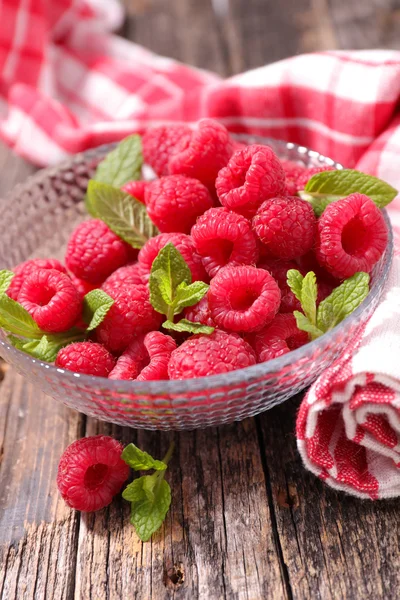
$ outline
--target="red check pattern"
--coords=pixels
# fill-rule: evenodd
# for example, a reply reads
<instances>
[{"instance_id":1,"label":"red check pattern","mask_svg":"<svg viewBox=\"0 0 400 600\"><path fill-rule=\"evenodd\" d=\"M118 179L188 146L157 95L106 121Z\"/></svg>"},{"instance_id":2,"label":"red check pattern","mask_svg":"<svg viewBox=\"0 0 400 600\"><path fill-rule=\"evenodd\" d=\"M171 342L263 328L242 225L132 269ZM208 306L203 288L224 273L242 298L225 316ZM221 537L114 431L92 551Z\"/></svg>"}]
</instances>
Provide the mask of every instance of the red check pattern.
<instances>
[{"instance_id":1,"label":"red check pattern","mask_svg":"<svg viewBox=\"0 0 400 600\"><path fill-rule=\"evenodd\" d=\"M195 121L204 116L216 117L233 132L246 132L288 140L310 147L344 164L377 175L400 188L400 53L394 51L324 52L298 56L224 80L217 76L156 55L109 32L121 24L123 17L119 3L112 0L2 0L0 30L0 136L17 152L37 165L54 164L64 157L97 145L116 140L152 125L174 121ZM358 343L315 383L302 403L297 422L298 447L306 466L333 487L364 497L379 498L400 495L400 375L396 358L400 349L400 258L396 258L384 299ZM400 199L392 204L391 215L395 230L400 234Z\"/></svg>"}]
</instances>

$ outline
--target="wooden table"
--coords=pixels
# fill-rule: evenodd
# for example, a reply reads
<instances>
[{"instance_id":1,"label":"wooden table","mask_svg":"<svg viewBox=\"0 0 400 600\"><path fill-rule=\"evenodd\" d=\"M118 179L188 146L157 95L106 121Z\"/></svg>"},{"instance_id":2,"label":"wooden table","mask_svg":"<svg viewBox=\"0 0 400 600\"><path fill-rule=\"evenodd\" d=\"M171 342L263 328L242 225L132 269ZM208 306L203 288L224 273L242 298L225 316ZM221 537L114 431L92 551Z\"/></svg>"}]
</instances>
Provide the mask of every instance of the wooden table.
<instances>
[{"instance_id":1,"label":"wooden table","mask_svg":"<svg viewBox=\"0 0 400 600\"><path fill-rule=\"evenodd\" d=\"M6 366L0 389L0 596L2 600L44 599L48 600L185 599L191 600L332 599L399 599L400 569L399 549L400 507L399 501L363 502L333 492L304 470L295 447L294 424L299 397L254 419L224 427L178 434L129 430L99 422L65 408L30 385ZM345 47L400 47L400 0L213 0L126 0L129 17L122 34L163 54L228 75L300 52ZM102 432L136 444L160 458L173 437L177 447L170 465L169 479L173 496L171 509L163 526L149 543L141 544L129 523L129 505L120 500L95 515L82 515L68 509L58 495L55 479L58 460L65 447L77 438ZM1 194L34 170L3 147L0 154Z\"/></svg>"}]
</instances>

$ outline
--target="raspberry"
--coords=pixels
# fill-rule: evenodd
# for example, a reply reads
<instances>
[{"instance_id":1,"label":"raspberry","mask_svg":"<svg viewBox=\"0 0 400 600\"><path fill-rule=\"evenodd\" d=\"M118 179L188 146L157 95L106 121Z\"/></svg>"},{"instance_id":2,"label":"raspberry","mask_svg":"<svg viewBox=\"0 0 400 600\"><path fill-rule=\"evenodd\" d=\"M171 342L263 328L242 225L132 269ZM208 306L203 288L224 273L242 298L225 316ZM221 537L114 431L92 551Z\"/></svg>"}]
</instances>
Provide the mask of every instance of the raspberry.
<instances>
[{"instance_id":1,"label":"raspberry","mask_svg":"<svg viewBox=\"0 0 400 600\"><path fill-rule=\"evenodd\" d=\"M191 134L190 128L185 125L171 125L169 126L162 126L148 129L142 138L143 154L145 162L152 167L156 174L160 177L170 174L168 164L170 159L177 150L179 148L186 146L189 142Z\"/></svg>"},{"instance_id":2,"label":"raspberry","mask_svg":"<svg viewBox=\"0 0 400 600\"><path fill-rule=\"evenodd\" d=\"M161 232L178 232L189 233L197 218L213 205L213 201L207 188L198 180L181 175L172 175L153 181L146 190L146 204L149 216L153 222Z\"/></svg>"},{"instance_id":3,"label":"raspberry","mask_svg":"<svg viewBox=\"0 0 400 600\"><path fill-rule=\"evenodd\" d=\"M157 331L153 331L144 335L138 336L118 359L116 365L109 376L110 379L129 380L135 379L139 381L154 380L164 380L168 379L168 365L172 352L176 347L175 341L169 336Z\"/></svg>"},{"instance_id":4,"label":"raspberry","mask_svg":"<svg viewBox=\"0 0 400 600\"><path fill-rule=\"evenodd\" d=\"M299 190L297 183L299 178L303 175L306 170L305 166L298 163L287 160L280 160L285 173L285 178L286 190L285 194L291 196L295 196Z\"/></svg>"},{"instance_id":5,"label":"raspberry","mask_svg":"<svg viewBox=\"0 0 400 600\"><path fill-rule=\"evenodd\" d=\"M297 187L296 191L304 190L308 182L312 177L312 176L322 172L335 170L335 168L331 166L325 166L321 167L314 167L303 170L299 175L297 179L296 186Z\"/></svg>"},{"instance_id":6,"label":"raspberry","mask_svg":"<svg viewBox=\"0 0 400 600\"><path fill-rule=\"evenodd\" d=\"M227 130L223 125L212 119L203 119L199 121L197 130L193 131L191 135L190 140L186 148L172 156L169 162L170 174L182 174L200 180L211 192L215 192L215 181L220 169L226 165L233 152L233 143Z\"/></svg>"},{"instance_id":7,"label":"raspberry","mask_svg":"<svg viewBox=\"0 0 400 600\"><path fill-rule=\"evenodd\" d=\"M148 240L139 253L138 259L140 267L140 272L145 282L148 281L152 265L159 252L166 244L171 243L179 250L189 267L192 274L192 281L207 281L207 276L200 257L196 250L191 237L182 233L164 233Z\"/></svg>"},{"instance_id":8,"label":"raspberry","mask_svg":"<svg viewBox=\"0 0 400 600\"><path fill-rule=\"evenodd\" d=\"M317 280L319 283L323 281L331 285L332 288L337 286L341 283L338 279L334 277L323 267L318 263L314 250L310 251L301 257L297 258L296 261L299 266L297 268L304 274L310 271L312 271L316 274Z\"/></svg>"},{"instance_id":9,"label":"raspberry","mask_svg":"<svg viewBox=\"0 0 400 600\"><path fill-rule=\"evenodd\" d=\"M110 230L104 222L98 219L91 219L80 224L72 234L68 244L66 255L66 263L69 270L79 278L96 285L100 284L114 271L128 262L130 258L131 250L130 246Z\"/></svg>"},{"instance_id":10,"label":"raspberry","mask_svg":"<svg viewBox=\"0 0 400 600\"><path fill-rule=\"evenodd\" d=\"M274 256L284 259L293 259L309 251L314 244L316 229L316 220L311 204L297 197L282 197L268 200L262 204L253 220L253 228L260 239Z\"/></svg>"},{"instance_id":11,"label":"raspberry","mask_svg":"<svg viewBox=\"0 0 400 600\"><path fill-rule=\"evenodd\" d=\"M229 266L221 270L211 281L208 293L208 300L212 316L216 324L223 329L240 332L250 332L260 330L273 319L279 308L281 296L279 288L272 276L266 270L248 266L233 267Z\"/></svg>"},{"instance_id":12,"label":"raspberry","mask_svg":"<svg viewBox=\"0 0 400 600\"><path fill-rule=\"evenodd\" d=\"M258 257L257 240L251 228L249 221L242 216L223 208L211 208L200 217L192 229L191 234L196 248L202 259L204 267L210 276L215 276L219 269L226 265L255 264Z\"/></svg>"},{"instance_id":13,"label":"raspberry","mask_svg":"<svg viewBox=\"0 0 400 600\"><path fill-rule=\"evenodd\" d=\"M207 294L196 305L188 307L184 311L184 318L192 322L197 322L211 327L215 327L216 325L212 317L211 312L208 301Z\"/></svg>"},{"instance_id":14,"label":"raspberry","mask_svg":"<svg viewBox=\"0 0 400 600\"><path fill-rule=\"evenodd\" d=\"M295 317L291 314L277 314L275 318L266 328L252 336L251 344L255 351L257 358L257 362L264 362L285 354L309 342L307 333L298 329L296 323Z\"/></svg>"},{"instance_id":15,"label":"raspberry","mask_svg":"<svg viewBox=\"0 0 400 600\"><path fill-rule=\"evenodd\" d=\"M72 273L70 273L69 276L71 280L78 292L79 296L83 299L85 295L94 289L96 289L96 286L90 283L80 279L77 277Z\"/></svg>"},{"instance_id":16,"label":"raspberry","mask_svg":"<svg viewBox=\"0 0 400 600\"><path fill-rule=\"evenodd\" d=\"M13 269L14 275L6 294L13 299L17 301L20 290L25 279L33 272L38 269L53 269L66 274L66 268L56 259L34 259L23 262Z\"/></svg>"},{"instance_id":17,"label":"raspberry","mask_svg":"<svg viewBox=\"0 0 400 600\"><path fill-rule=\"evenodd\" d=\"M82 299L69 277L65 274L53 269L36 269L24 281L18 296L18 301L30 314L43 331L55 333L65 331L73 326L81 313L82 305Z\"/></svg>"},{"instance_id":18,"label":"raspberry","mask_svg":"<svg viewBox=\"0 0 400 600\"><path fill-rule=\"evenodd\" d=\"M250 345L237 334L230 334L216 329L211 335L194 335L184 342L172 353L169 364L168 369L170 379L184 379L214 375L252 366L256 363L255 355Z\"/></svg>"},{"instance_id":19,"label":"raspberry","mask_svg":"<svg viewBox=\"0 0 400 600\"><path fill-rule=\"evenodd\" d=\"M64 500L69 507L82 511L89 512L101 509L110 504L113 498L121 489L124 482L128 479L130 470L128 466L121 458L123 448L122 444L110 437L101 435L79 439L71 444L64 452L59 462L57 478L57 486Z\"/></svg>"},{"instance_id":20,"label":"raspberry","mask_svg":"<svg viewBox=\"0 0 400 600\"><path fill-rule=\"evenodd\" d=\"M152 330L157 330L161 324L162 316L153 309L149 299L149 292L147 286L143 285L121 287L119 290L113 289L108 292L115 301L102 322L96 329L96 333L97 341L103 344L112 352L123 352L138 334L148 332Z\"/></svg>"},{"instance_id":21,"label":"raspberry","mask_svg":"<svg viewBox=\"0 0 400 600\"><path fill-rule=\"evenodd\" d=\"M381 212L367 196L358 193L354 193L343 199L332 203L325 209L318 222L316 255L318 262L334 276L341 279L350 277L359 271L370 272L385 250L388 237L387 228Z\"/></svg>"},{"instance_id":22,"label":"raspberry","mask_svg":"<svg viewBox=\"0 0 400 600\"><path fill-rule=\"evenodd\" d=\"M107 377L110 372L114 367L115 363L115 359L105 347L100 344L89 341L84 342L75 342L61 349L58 353L55 363L57 367L80 373L102 377Z\"/></svg>"},{"instance_id":23,"label":"raspberry","mask_svg":"<svg viewBox=\"0 0 400 600\"><path fill-rule=\"evenodd\" d=\"M102 289L107 293L114 290L117 291L123 286L132 285L138 285L143 284L143 280L140 274L140 267L139 263L132 264L121 267L112 273L105 281L102 286Z\"/></svg>"},{"instance_id":24,"label":"raspberry","mask_svg":"<svg viewBox=\"0 0 400 600\"><path fill-rule=\"evenodd\" d=\"M258 264L258 268L266 269L270 273L277 283L281 292L281 302L279 310L282 313L291 313L295 310L301 311L301 307L300 303L294 295L287 283L287 271L291 269L301 270L295 262L276 260L264 260Z\"/></svg>"},{"instance_id":25,"label":"raspberry","mask_svg":"<svg viewBox=\"0 0 400 600\"><path fill-rule=\"evenodd\" d=\"M132 196L137 200L144 204L145 204L145 191L148 186L150 182L142 180L132 180L123 185L121 189Z\"/></svg>"},{"instance_id":26,"label":"raspberry","mask_svg":"<svg viewBox=\"0 0 400 600\"><path fill-rule=\"evenodd\" d=\"M285 174L280 162L274 152L268 146L256 145L251 145L242 150L235 152L225 168L221 169L216 180L216 188L219 200L223 206L240 213L247 217L252 217L263 201L285 193Z\"/></svg>"}]
</instances>

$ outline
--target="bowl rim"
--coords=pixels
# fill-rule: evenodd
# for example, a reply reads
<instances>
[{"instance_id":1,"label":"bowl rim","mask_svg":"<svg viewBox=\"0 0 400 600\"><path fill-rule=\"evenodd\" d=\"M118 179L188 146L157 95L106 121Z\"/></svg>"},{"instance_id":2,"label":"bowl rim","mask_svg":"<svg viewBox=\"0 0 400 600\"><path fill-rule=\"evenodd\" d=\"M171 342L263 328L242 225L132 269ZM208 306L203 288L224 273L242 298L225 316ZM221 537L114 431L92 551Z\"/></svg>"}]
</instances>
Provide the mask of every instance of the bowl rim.
<instances>
[{"instance_id":1,"label":"bowl rim","mask_svg":"<svg viewBox=\"0 0 400 600\"><path fill-rule=\"evenodd\" d=\"M24 363L27 368L44 368L55 378L61 376L75 386L79 382L82 386L95 387L112 393L142 396L171 395L184 395L189 392L199 392L243 384L249 385L274 372L278 373L290 364L307 358L309 354L317 349L323 340L324 345L337 334L338 330L344 330L351 320L356 319L383 289L388 277L393 257L393 232L391 222L386 209L381 209L388 229L388 243L384 254L382 258L383 264L378 278L373 281L369 294L359 306L348 317L322 336L282 356L248 367L220 374L180 380L137 381L133 380L113 380L102 377L76 373L36 359L9 344L5 340L0 338L0 345L16 357L17 362ZM342 170L342 165L312 150L294 143L271 139L271 143L283 145L287 150L296 149L300 155L305 155L318 160L323 164L328 164ZM42 176L46 172L52 173L56 169L63 168L78 158L92 155L95 151L111 149L116 144L107 144L79 154L55 166L40 170L26 179L23 185L35 179L38 175ZM260 136L245 134L236 134L237 139L254 139L265 145L269 139ZM20 183L13 191L19 188Z\"/></svg>"}]
</instances>

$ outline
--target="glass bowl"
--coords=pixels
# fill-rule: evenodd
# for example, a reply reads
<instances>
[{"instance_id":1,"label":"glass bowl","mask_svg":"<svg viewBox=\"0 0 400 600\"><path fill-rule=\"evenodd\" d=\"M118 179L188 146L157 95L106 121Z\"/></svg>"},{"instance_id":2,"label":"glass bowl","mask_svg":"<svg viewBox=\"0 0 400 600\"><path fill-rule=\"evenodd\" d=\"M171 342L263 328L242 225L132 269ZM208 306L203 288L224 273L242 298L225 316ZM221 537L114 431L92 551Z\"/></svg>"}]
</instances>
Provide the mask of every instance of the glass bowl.
<instances>
[{"instance_id":1,"label":"glass bowl","mask_svg":"<svg viewBox=\"0 0 400 600\"><path fill-rule=\"evenodd\" d=\"M220 375L180 381L156 381L152 382L118 381L73 373L39 361L10 346L5 333L0 330L0 355L27 379L47 394L69 406L90 416L125 426L140 428L166 430L190 429L220 425L255 415L283 402L308 386L322 373L345 348L367 321L376 307L389 272L392 255L392 236L390 223L385 212L386 221L390 234L388 248L374 270L370 294L348 318L322 337L286 355L262 364ZM30 258L51 256L61 258L70 234L76 225L87 216L82 204L88 181L93 174L98 163L113 146L100 147L77 155L58 166L40 171L15 188L1 206L0 217L2 232L0 243L0 267L10 269L17 264ZM333 161L303 147L290 143L250 136L236 136L248 143L262 143L270 145L281 158L300 162L308 166L332 165L338 168L343 168Z\"/></svg>"}]
</instances>

